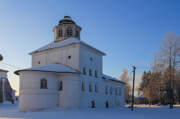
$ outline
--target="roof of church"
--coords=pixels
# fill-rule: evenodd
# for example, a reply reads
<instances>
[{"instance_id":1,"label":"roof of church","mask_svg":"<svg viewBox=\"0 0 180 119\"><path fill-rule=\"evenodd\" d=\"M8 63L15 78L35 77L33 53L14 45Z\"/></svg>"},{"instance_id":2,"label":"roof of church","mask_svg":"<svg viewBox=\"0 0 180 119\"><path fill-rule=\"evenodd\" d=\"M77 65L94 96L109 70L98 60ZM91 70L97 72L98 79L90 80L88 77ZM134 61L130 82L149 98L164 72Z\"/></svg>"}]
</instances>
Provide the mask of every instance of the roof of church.
<instances>
[{"instance_id":1,"label":"roof of church","mask_svg":"<svg viewBox=\"0 0 180 119\"><path fill-rule=\"evenodd\" d=\"M116 78L103 74L103 78L109 80L117 82L124 84L126 84L126 83Z\"/></svg>"},{"instance_id":2,"label":"roof of church","mask_svg":"<svg viewBox=\"0 0 180 119\"><path fill-rule=\"evenodd\" d=\"M66 39L62 41L56 42L52 42L34 51L29 53L29 54L33 54L39 52L51 49L62 47L73 44L80 43L90 48L95 50L101 54L103 55L107 55L105 53L89 45L84 42L79 40L79 39L71 37L71 38Z\"/></svg>"},{"instance_id":3,"label":"roof of church","mask_svg":"<svg viewBox=\"0 0 180 119\"><path fill-rule=\"evenodd\" d=\"M37 66L30 68L19 70L15 71L14 73L18 75L19 75L19 72L22 71L38 71L49 72L64 73L80 73L80 72L69 67L62 64L50 64L42 66Z\"/></svg>"}]
</instances>

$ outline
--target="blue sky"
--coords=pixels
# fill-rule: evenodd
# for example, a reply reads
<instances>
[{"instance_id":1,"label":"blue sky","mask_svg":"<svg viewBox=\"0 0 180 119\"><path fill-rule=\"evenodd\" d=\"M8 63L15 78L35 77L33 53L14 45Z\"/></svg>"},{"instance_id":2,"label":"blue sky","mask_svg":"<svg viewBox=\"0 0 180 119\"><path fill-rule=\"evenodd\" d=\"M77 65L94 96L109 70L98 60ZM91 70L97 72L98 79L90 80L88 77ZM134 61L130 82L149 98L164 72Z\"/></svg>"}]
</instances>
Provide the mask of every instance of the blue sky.
<instances>
[{"instance_id":1,"label":"blue sky","mask_svg":"<svg viewBox=\"0 0 180 119\"><path fill-rule=\"evenodd\" d=\"M18 89L19 82L18 77L13 74L13 71L21 68L30 67L31 63L31 58L28 53L40 47L53 41L53 34L52 29L64 15L70 15L75 22L82 27L81 40L103 51L108 55L104 57L103 65L104 64L103 68L104 72L117 78L121 73L123 68L127 68L130 72L132 64L137 66L137 74L141 74L145 70L149 68L147 64L151 63L153 56L153 52L158 49L160 43L163 39L163 37L166 33L173 32L178 35L180 35L180 1L178 0L91 0L87 1L83 0L33 0L29 1L21 0L0 0L0 53L4 55L4 60L0 64L0 68L9 70L8 76L13 88Z\"/></svg>"}]
</instances>

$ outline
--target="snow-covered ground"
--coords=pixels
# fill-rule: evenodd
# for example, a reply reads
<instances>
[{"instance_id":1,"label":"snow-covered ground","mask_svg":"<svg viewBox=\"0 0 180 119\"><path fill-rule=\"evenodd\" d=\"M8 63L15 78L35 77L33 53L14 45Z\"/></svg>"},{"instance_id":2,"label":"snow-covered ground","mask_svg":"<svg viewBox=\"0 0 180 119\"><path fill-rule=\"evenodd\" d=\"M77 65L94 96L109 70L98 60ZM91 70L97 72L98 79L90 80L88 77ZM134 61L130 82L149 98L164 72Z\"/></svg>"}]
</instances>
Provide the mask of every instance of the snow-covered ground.
<instances>
[{"instance_id":1,"label":"snow-covered ground","mask_svg":"<svg viewBox=\"0 0 180 119\"><path fill-rule=\"evenodd\" d=\"M175 109L168 109L168 107L141 107L135 108L135 110L133 112L129 110L129 108L120 108L100 109L91 109L71 110L65 110L56 108L37 112L18 112L18 106L16 103L15 105L9 104L0 104L0 119L180 119L180 107L176 107Z\"/></svg>"}]
</instances>

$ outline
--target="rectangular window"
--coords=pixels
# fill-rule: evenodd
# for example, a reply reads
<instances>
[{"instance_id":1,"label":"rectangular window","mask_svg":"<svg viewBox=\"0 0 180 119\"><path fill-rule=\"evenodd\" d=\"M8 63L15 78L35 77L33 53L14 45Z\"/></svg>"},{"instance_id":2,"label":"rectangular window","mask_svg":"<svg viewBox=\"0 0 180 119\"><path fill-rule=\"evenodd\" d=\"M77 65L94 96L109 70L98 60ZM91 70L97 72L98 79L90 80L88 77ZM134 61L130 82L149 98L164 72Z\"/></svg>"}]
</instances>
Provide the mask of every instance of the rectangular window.
<instances>
[{"instance_id":1,"label":"rectangular window","mask_svg":"<svg viewBox=\"0 0 180 119\"><path fill-rule=\"evenodd\" d=\"M121 96L121 88L119 88L119 96Z\"/></svg>"},{"instance_id":2,"label":"rectangular window","mask_svg":"<svg viewBox=\"0 0 180 119\"><path fill-rule=\"evenodd\" d=\"M99 85L95 84L95 91L97 94L98 90L98 86Z\"/></svg>"},{"instance_id":3,"label":"rectangular window","mask_svg":"<svg viewBox=\"0 0 180 119\"><path fill-rule=\"evenodd\" d=\"M98 73L96 69L95 71L95 77L97 78L98 77Z\"/></svg>"},{"instance_id":4,"label":"rectangular window","mask_svg":"<svg viewBox=\"0 0 180 119\"><path fill-rule=\"evenodd\" d=\"M105 93L107 96L108 92L108 86L106 86L105 89Z\"/></svg>"},{"instance_id":5,"label":"rectangular window","mask_svg":"<svg viewBox=\"0 0 180 119\"><path fill-rule=\"evenodd\" d=\"M47 85L47 80L45 79L41 79L40 82L40 89L47 89L48 88Z\"/></svg>"},{"instance_id":6,"label":"rectangular window","mask_svg":"<svg viewBox=\"0 0 180 119\"><path fill-rule=\"evenodd\" d=\"M110 89L110 93L112 96L112 86Z\"/></svg>"},{"instance_id":7,"label":"rectangular window","mask_svg":"<svg viewBox=\"0 0 180 119\"><path fill-rule=\"evenodd\" d=\"M89 87L89 92L92 92L92 86L90 82Z\"/></svg>"},{"instance_id":8,"label":"rectangular window","mask_svg":"<svg viewBox=\"0 0 180 119\"><path fill-rule=\"evenodd\" d=\"M86 75L86 69L87 68L83 67L83 75Z\"/></svg>"},{"instance_id":9,"label":"rectangular window","mask_svg":"<svg viewBox=\"0 0 180 119\"><path fill-rule=\"evenodd\" d=\"M61 80L59 83L59 91L62 91L63 89L63 82Z\"/></svg>"},{"instance_id":10,"label":"rectangular window","mask_svg":"<svg viewBox=\"0 0 180 119\"><path fill-rule=\"evenodd\" d=\"M89 76L92 76L92 71L93 70L89 69Z\"/></svg>"},{"instance_id":11,"label":"rectangular window","mask_svg":"<svg viewBox=\"0 0 180 119\"><path fill-rule=\"evenodd\" d=\"M81 89L84 93L85 89L85 84L82 80L82 85Z\"/></svg>"},{"instance_id":12,"label":"rectangular window","mask_svg":"<svg viewBox=\"0 0 180 119\"><path fill-rule=\"evenodd\" d=\"M115 95L118 95L118 91L119 90L115 89Z\"/></svg>"}]
</instances>

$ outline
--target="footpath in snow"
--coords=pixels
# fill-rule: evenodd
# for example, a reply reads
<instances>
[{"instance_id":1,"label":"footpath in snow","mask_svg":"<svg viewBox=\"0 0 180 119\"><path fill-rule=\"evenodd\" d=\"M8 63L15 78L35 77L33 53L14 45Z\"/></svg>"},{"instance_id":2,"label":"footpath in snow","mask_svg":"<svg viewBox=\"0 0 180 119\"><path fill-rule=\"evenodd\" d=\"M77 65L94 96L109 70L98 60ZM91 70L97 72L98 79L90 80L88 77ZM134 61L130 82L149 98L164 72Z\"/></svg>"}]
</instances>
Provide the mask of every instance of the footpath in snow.
<instances>
[{"instance_id":1,"label":"footpath in snow","mask_svg":"<svg viewBox=\"0 0 180 119\"><path fill-rule=\"evenodd\" d=\"M173 109L169 109L168 107L158 107L152 108L146 107L142 107L134 108L136 109L132 112L129 108L123 107L125 108L119 108L99 109L86 109L74 110L70 110L58 109L58 108L40 111L38 112L18 112L18 106L16 103L15 105L9 104L0 104L0 119L180 119L180 107L177 107Z\"/></svg>"}]
</instances>

